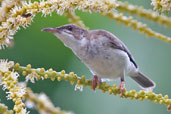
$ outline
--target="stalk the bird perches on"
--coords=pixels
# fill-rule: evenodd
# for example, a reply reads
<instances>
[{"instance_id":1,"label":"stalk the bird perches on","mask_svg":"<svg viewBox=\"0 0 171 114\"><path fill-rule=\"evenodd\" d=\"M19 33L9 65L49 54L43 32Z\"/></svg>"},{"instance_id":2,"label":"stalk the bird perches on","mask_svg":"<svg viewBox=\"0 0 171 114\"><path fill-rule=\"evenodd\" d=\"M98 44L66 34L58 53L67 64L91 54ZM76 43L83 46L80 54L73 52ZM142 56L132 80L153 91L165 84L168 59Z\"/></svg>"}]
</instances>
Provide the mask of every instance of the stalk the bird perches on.
<instances>
[{"instance_id":1,"label":"stalk the bird perches on","mask_svg":"<svg viewBox=\"0 0 171 114\"><path fill-rule=\"evenodd\" d=\"M51 32L63 42L65 46L70 48L74 53L90 70L93 73L92 86L95 91L96 86L101 83L101 79L114 79L119 77L121 81L120 86L117 88L121 91L121 95L123 94L125 86L124 77L126 75L127 75L137 82L143 89L151 89L155 87L155 83L140 72L136 63L129 50L128 49L121 40L119 40L116 36L111 33L104 30L89 30L85 29L73 24L68 24L63 26L55 28L44 28L43 31Z\"/></svg>"}]
</instances>

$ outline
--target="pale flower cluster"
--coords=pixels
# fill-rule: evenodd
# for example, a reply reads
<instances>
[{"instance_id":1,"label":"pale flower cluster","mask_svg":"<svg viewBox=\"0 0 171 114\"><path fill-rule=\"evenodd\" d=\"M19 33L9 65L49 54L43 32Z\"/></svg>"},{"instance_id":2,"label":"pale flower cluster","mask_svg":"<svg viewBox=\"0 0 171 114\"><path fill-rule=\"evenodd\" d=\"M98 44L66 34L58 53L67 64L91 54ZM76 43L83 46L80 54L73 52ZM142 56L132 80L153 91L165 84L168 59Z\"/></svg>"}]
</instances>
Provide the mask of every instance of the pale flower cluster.
<instances>
[{"instance_id":1,"label":"pale flower cluster","mask_svg":"<svg viewBox=\"0 0 171 114\"><path fill-rule=\"evenodd\" d=\"M76 84L75 87L74 91L75 89L75 91L80 90L82 93L83 89L83 85L80 85Z\"/></svg>"},{"instance_id":2,"label":"pale flower cluster","mask_svg":"<svg viewBox=\"0 0 171 114\"><path fill-rule=\"evenodd\" d=\"M4 104L0 103L0 114L14 114L13 110L9 110L8 107Z\"/></svg>"},{"instance_id":3,"label":"pale flower cluster","mask_svg":"<svg viewBox=\"0 0 171 114\"><path fill-rule=\"evenodd\" d=\"M25 83L18 83L18 78L19 76L18 72L12 71L10 71L10 69L14 64L13 60L8 62L7 60L0 60L0 85L3 85L3 90L8 90L6 91L7 95L7 100L12 99L15 104L14 107L14 111L15 109L16 114L27 114L30 112L27 112L26 108L23 106L25 106L23 102L22 103L22 99L26 92L26 87Z\"/></svg>"},{"instance_id":4,"label":"pale flower cluster","mask_svg":"<svg viewBox=\"0 0 171 114\"><path fill-rule=\"evenodd\" d=\"M114 11L117 6L117 4L115 0L72 0L68 1L64 0L50 0L46 1L42 0L40 2L36 2L32 3L30 1L28 2L22 2L22 6L16 6L10 9L9 8L10 14L10 15L5 21L1 23L0 30L0 49L2 49L8 46L13 38L13 35L19 30L19 26L21 26L25 27L29 24L30 24L33 18L38 12L42 12L43 15L47 15L53 13L51 12L56 12L57 14L62 15L65 11L78 9L84 11L94 12L107 13ZM27 14L31 14L31 16L26 17L23 15L27 15ZM22 12L26 12L26 14L22 14L24 13Z\"/></svg>"},{"instance_id":5,"label":"pale flower cluster","mask_svg":"<svg viewBox=\"0 0 171 114\"><path fill-rule=\"evenodd\" d=\"M155 7L154 8L155 10L166 11L171 11L171 0L152 0L151 5Z\"/></svg>"},{"instance_id":6,"label":"pale flower cluster","mask_svg":"<svg viewBox=\"0 0 171 114\"><path fill-rule=\"evenodd\" d=\"M43 93L37 94L32 92L30 88L27 88L26 101L26 106L29 108L36 108L39 113L42 114L74 114L71 112L67 112L65 111L60 109L59 107L55 107L52 103L48 96L47 95Z\"/></svg>"},{"instance_id":7,"label":"pale flower cluster","mask_svg":"<svg viewBox=\"0 0 171 114\"><path fill-rule=\"evenodd\" d=\"M60 113L60 108L58 107L54 107L54 106L46 94L42 93L40 95L39 93L38 100L41 101L42 105L43 103L45 108L46 106L46 109L52 109L56 112L58 112L56 114ZM42 108L43 109L39 108L39 110L38 110L40 114L51 114L51 113L46 111ZM61 111L61 114L75 114L71 112L64 112L62 113Z\"/></svg>"},{"instance_id":8,"label":"pale flower cluster","mask_svg":"<svg viewBox=\"0 0 171 114\"><path fill-rule=\"evenodd\" d=\"M35 72L31 72L33 73L28 74L25 79L26 79L26 83L27 82L30 80L31 83L35 83L35 80L38 80L37 77L38 74Z\"/></svg>"},{"instance_id":9,"label":"pale flower cluster","mask_svg":"<svg viewBox=\"0 0 171 114\"><path fill-rule=\"evenodd\" d=\"M8 60L2 59L0 59L0 72L5 72L9 71L9 67L10 69L14 64L14 62L13 61L9 61L8 63Z\"/></svg>"},{"instance_id":10,"label":"pale flower cluster","mask_svg":"<svg viewBox=\"0 0 171 114\"><path fill-rule=\"evenodd\" d=\"M2 85L3 87L1 88L5 91L6 91L7 96L7 100L11 100L13 101L15 105L14 104L13 110L7 110L8 108L7 106L3 105L2 106L0 102L0 113L7 114L11 114L15 111L16 114L29 114L29 111L27 111L27 108L31 108L36 107L40 114L74 114L71 112L67 112L62 110L58 107L55 107L47 96L43 93L39 94L35 94L30 90L27 88L26 87L27 81L29 81L29 80L33 83L34 83L36 78L36 80L45 79L42 77L39 78L39 76L35 70L31 69L31 65L27 65L27 69L29 69L33 72L29 73L25 73L29 75L26 76L26 82L22 82L18 82L19 73L15 70L12 68L16 67L15 68L18 66L14 65L14 63L13 61L1 60L0 58L0 86ZM23 101L23 100L26 100L25 105ZM39 69L38 69L39 71L41 70Z\"/></svg>"},{"instance_id":11,"label":"pale flower cluster","mask_svg":"<svg viewBox=\"0 0 171 114\"><path fill-rule=\"evenodd\" d=\"M11 7L12 9L14 6L18 6L22 4L22 1L25 1L23 0L4 0L1 2L0 13L1 11L0 16L0 23L1 21L5 21L5 20L9 15Z\"/></svg>"}]
</instances>

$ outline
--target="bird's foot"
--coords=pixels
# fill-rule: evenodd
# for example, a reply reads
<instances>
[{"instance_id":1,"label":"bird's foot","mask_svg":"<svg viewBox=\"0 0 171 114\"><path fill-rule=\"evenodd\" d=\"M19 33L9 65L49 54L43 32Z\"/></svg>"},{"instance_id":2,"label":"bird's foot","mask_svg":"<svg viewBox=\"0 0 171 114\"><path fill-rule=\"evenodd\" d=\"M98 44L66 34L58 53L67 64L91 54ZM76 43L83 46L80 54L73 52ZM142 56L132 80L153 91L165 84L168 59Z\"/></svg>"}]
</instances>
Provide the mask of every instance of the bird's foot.
<instances>
[{"instance_id":1,"label":"bird's foot","mask_svg":"<svg viewBox=\"0 0 171 114\"><path fill-rule=\"evenodd\" d=\"M123 94L125 90L125 82L123 81L121 81L120 86L117 88L120 92L120 96L123 97Z\"/></svg>"},{"instance_id":2,"label":"bird's foot","mask_svg":"<svg viewBox=\"0 0 171 114\"><path fill-rule=\"evenodd\" d=\"M101 83L101 79L97 77L99 76L95 75L94 75L92 79L92 86L93 90L95 90L98 84L99 86Z\"/></svg>"},{"instance_id":3,"label":"bird's foot","mask_svg":"<svg viewBox=\"0 0 171 114\"><path fill-rule=\"evenodd\" d=\"M168 111L171 111L171 105L168 105L167 107Z\"/></svg>"}]
</instances>

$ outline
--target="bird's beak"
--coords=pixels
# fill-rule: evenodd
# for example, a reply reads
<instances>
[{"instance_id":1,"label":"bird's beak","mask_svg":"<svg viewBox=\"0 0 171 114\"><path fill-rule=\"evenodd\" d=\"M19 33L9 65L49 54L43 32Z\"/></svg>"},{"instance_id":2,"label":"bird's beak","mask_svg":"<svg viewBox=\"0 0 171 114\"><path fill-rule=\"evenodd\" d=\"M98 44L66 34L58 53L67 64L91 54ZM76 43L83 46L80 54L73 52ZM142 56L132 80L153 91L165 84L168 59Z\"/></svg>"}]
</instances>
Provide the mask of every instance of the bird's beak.
<instances>
[{"instance_id":1,"label":"bird's beak","mask_svg":"<svg viewBox=\"0 0 171 114\"><path fill-rule=\"evenodd\" d=\"M45 28L40 31L44 31L54 33L59 32L58 28Z\"/></svg>"}]
</instances>

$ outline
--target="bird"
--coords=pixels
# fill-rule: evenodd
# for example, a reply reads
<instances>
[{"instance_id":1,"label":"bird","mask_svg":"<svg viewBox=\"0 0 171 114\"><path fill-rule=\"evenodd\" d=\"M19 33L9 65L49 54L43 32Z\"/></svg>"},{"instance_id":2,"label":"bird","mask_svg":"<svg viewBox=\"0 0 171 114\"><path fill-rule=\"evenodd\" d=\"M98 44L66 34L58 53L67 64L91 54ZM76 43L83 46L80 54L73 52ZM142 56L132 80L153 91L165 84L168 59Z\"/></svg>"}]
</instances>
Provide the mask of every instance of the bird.
<instances>
[{"instance_id":1,"label":"bird","mask_svg":"<svg viewBox=\"0 0 171 114\"><path fill-rule=\"evenodd\" d=\"M135 61L135 60L126 46L122 41L113 34L105 30L98 29L96 30L88 30L77 25L73 24L67 24L62 26L54 28L51 27L42 29L42 31L44 31L52 33L59 39L63 42L66 47L70 48L73 52L88 68L92 73L93 74L92 83L92 87L95 91L95 88L102 82L101 80L107 79L111 80L115 79L120 78L120 84L118 87L122 96L125 86L125 76L127 76L134 80L142 89L147 90L152 89L155 87L155 83L151 79L147 77L139 71L139 68Z\"/></svg>"}]
</instances>

